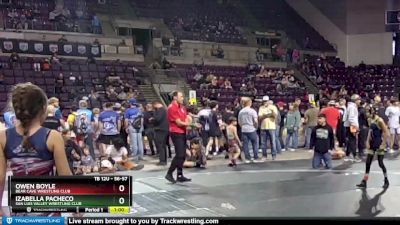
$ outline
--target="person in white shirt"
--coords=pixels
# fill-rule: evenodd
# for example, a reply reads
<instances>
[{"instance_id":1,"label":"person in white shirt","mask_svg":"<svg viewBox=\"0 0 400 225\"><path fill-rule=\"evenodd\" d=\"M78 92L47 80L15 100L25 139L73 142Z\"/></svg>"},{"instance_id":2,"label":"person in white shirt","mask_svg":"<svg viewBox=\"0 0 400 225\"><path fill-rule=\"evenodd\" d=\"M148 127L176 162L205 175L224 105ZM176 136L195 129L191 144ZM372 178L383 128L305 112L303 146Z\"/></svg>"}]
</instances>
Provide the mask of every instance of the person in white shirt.
<instances>
[{"instance_id":1,"label":"person in white shirt","mask_svg":"<svg viewBox=\"0 0 400 225\"><path fill-rule=\"evenodd\" d=\"M200 124L202 125L201 134L202 141L203 147L206 147L209 137L209 128L210 130L209 123L209 117L211 113L211 110L209 106L209 102L207 102L204 108L199 111L197 115L197 116L199 119Z\"/></svg>"},{"instance_id":2,"label":"person in white shirt","mask_svg":"<svg viewBox=\"0 0 400 225\"><path fill-rule=\"evenodd\" d=\"M399 101L397 100L391 100L390 104L387 108L385 112L385 114L388 118L388 125L390 133L390 151L392 151L400 146L398 144L400 132L400 112Z\"/></svg>"},{"instance_id":3,"label":"person in white shirt","mask_svg":"<svg viewBox=\"0 0 400 225\"><path fill-rule=\"evenodd\" d=\"M122 139L118 138L113 143L113 145L109 145L103 153L112 158L115 163L117 170L121 171L130 170L139 170L143 168L145 166L132 162L128 157L128 151Z\"/></svg>"},{"instance_id":4,"label":"person in white shirt","mask_svg":"<svg viewBox=\"0 0 400 225\"><path fill-rule=\"evenodd\" d=\"M355 94L351 95L351 100L352 101L348 102L347 108L345 112L343 120L344 122L344 126L346 130L346 139L347 137L346 146L346 156L344 160L347 161L351 160L349 161L361 162L361 160L357 155L356 157L357 143L357 134L359 131L359 127L358 116L359 118L358 108L361 102L361 99L359 95ZM353 159L349 158L350 154L354 155L353 156Z\"/></svg>"}]
</instances>

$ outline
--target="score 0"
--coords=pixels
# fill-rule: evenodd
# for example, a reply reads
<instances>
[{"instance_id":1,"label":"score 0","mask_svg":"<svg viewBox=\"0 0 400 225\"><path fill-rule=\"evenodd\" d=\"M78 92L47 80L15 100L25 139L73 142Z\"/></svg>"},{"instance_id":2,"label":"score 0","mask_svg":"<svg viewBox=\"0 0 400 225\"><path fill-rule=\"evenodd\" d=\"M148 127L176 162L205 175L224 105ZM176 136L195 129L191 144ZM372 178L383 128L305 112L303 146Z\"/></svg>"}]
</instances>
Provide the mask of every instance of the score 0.
<instances>
[{"instance_id":1,"label":"score 0","mask_svg":"<svg viewBox=\"0 0 400 225\"><path fill-rule=\"evenodd\" d=\"M114 191L115 191L119 193L124 193L126 189L125 185L121 184L120 185L116 184L115 183L113 187Z\"/></svg>"},{"instance_id":2,"label":"score 0","mask_svg":"<svg viewBox=\"0 0 400 225\"><path fill-rule=\"evenodd\" d=\"M129 197L127 196L115 196L114 199L113 203L116 207L117 205L121 206L128 206L129 204Z\"/></svg>"},{"instance_id":3,"label":"score 0","mask_svg":"<svg viewBox=\"0 0 400 225\"><path fill-rule=\"evenodd\" d=\"M120 205L124 205L125 203L125 198L124 197L120 197L118 201L118 202ZM119 192L123 193L125 190L125 186L123 185L119 185L118 190Z\"/></svg>"}]
</instances>

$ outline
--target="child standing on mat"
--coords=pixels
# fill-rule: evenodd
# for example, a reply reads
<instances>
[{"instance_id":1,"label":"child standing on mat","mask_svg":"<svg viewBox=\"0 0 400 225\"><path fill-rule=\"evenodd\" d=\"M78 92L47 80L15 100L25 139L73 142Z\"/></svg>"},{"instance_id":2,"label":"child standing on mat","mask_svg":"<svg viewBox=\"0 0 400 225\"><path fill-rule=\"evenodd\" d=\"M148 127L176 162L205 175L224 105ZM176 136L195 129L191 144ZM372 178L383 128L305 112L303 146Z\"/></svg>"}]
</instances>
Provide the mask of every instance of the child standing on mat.
<instances>
[{"instance_id":1,"label":"child standing on mat","mask_svg":"<svg viewBox=\"0 0 400 225\"><path fill-rule=\"evenodd\" d=\"M231 167L235 167L236 165L236 161L240 155L240 147L242 147L242 144L238 136L237 131L237 119L234 117L230 117L229 120L229 124L227 127L227 136L229 148L229 156L230 162L228 165Z\"/></svg>"}]
</instances>

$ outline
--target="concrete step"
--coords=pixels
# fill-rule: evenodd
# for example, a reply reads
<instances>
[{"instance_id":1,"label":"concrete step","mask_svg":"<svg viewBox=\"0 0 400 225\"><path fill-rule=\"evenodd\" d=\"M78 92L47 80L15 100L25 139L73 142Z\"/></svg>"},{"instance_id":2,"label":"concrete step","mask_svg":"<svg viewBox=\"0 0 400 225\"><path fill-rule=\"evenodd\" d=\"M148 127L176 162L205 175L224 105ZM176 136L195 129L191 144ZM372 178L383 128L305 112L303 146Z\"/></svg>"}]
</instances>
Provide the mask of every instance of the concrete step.
<instances>
[{"instance_id":1,"label":"concrete step","mask_svg":"<svg viewBox=\"0 0 400 225\"><path fill-rule=\"evenodd\" d=\"M110 21L108 16L106 15L99 15L100 20L102 24L102 30L104 35L109 36L116 36L116 34L113 26Z\"/></svg>"},{"instance_id":2,"label":"concrete step","mask_svg":"<svg viewBox=\"0 0 400 225\"><path fill-rule=\"evenodd\" d=\"M142 92L153 93L154 93L154 90L148 89L141 89Z\"/></svg>"},{"instance_id":3,"label":"concrete step","mask_svg":"<svg viewBox=\"0 0 400 225\"><path fill-rule=\"evenodd\" d=\"M151 102L155 100L160 100L154 89L152 85L139 85L139 90L143 95L145 98L147 102Z\"/></svg>"}]
</instances>

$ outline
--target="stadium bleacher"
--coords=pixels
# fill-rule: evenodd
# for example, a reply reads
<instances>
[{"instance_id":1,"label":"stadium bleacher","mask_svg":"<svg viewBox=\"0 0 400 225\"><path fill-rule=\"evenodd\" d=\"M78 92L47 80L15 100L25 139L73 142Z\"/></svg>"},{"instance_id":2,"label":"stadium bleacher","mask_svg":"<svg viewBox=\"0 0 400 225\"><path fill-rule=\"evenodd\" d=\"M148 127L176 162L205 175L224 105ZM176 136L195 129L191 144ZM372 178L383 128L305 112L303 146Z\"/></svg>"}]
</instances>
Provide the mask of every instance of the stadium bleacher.
<instances>
[{"instance_id":1,"label":"stadium bleacher","mask_svg":"<svg viewBox=\"0 0 400 225\"><path fill-rule=\"evenodd\" d=\"M87 0L64 1L63 5L56 5L54 1L26 0L23 1L19 0L15 0L11 5L4 5L1 11L2 14L2 18L5 18L5 29L28 30L37 30L60 31L74 32L91 33L93 32L93 27L91 22L94 14L88 6Z\"/></svg>"},{"instance_id":2,"label":"stadium bleacher","mask_svg":"<svg viewBox=\"0 0 400 225\"><path fill-rule=\"evenodd\" d=\"M85 91L79 95L88 96L91 90L94 89L99 93L99 105L108 101L105 94L105 80L108 75L108 71L114 71L116 75L120 77L123 82L130 84L133 88L137 89L138 85L132 72L133 67L140 69L144 67L143 63L127 62L121 61L117 63L114 61L99 60L94 64L87 64L87 61L83 59L78 59L62 58L62 65L52 64L51 70L38 72L33 70L33 62L42 62L45 58L35 58L21 57L20 62L12 68L8 64L8 57L4 56L0 56L0 62L3 66L2 71L4 75L4 85L0 85L0 108L6 107L7 95L15 83L31 82L39 86L45 91L48 96L55 96L60 98L60 102L64 110L63 112L65 116L69 112L69 108L76 103L70 98L69 91L65 91L59 95L55 93L55 79L61 72L64 76L65 86L65 90L71 90L76 88L73 83L69 78L70 74L75 77L82 76L85 85L83 87ZM139 102L144 102L145 100L141 93L138 97ZM100 81L98 83L94 82L96 79ZM96 87L97 83L101 85Z\"/></svg>"}]
</instances>

